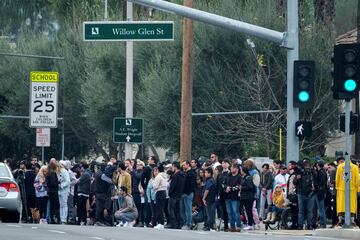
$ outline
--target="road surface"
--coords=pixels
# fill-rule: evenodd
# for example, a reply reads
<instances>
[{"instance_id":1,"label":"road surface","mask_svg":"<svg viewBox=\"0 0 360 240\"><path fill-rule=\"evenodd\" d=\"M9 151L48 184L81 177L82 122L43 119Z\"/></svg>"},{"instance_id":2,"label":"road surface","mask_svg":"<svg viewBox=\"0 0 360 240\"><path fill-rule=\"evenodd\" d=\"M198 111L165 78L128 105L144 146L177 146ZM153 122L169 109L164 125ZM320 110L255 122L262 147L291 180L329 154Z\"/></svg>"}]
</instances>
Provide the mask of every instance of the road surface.
<instances>
[{"instance_id":1,"label":"road surface","mask_svg":"<svg viewBox=\"0 0 360 240\"><path fill-rule=\"evenodd\" d=\"M255 231L248 233L243 232L239 233L210 232L198 231L170 230L161 230L145 228L129 228L107 227L83 226L60 225L18 224L11 224L1 223L0 226L1 239L12 240L178 240L182 239L187 240L232 240L236 239L247 240L263 239L270 240L274 239L287 240L310 240L314 239L325 240L332 240L334 239L312 236L299 236L289 235L290 233L282 235L278 235L279 232L266 233L262 231Z\"/></svg>"}]
</instances>

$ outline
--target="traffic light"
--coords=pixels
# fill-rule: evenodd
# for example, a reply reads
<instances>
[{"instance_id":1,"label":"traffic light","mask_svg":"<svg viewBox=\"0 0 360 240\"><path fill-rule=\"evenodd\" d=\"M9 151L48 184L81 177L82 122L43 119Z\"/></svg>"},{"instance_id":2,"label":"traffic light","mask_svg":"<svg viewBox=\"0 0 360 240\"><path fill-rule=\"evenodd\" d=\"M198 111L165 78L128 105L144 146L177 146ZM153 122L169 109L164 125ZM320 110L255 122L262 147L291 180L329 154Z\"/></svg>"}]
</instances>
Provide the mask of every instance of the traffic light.
<instances>
[{"instance_id":1,"label":"traffic light","mask_svg":"<svg viewBox=\"0 0 360 240\"><path fill-rule=\"evenodd\" d=\"M360 58L359 53L360 48L360 44L342 44L334 46L334 52L332 60L334 65L332 74L333 76L333 85L332 90L334 99L342 99L349 100L358 96L359 88L360 68L359 70Z\"/></svg>"},{"instance_id":2,"label":"traffic light","mask_svg":"<svg viewBox=\"0 0 360 240\"><path fill-rule=\"evenodd\" d=\"M350 115L350 135L352 135L357 132L358 132L359 128L359 115L357 113L353 113L351 110ZM341 113L340 118L340 130L343 132L345 132L345 113Z\"/></svg>"},{"instance_id":3,"label":"traffic light","mask_svg":"<svg viewBox=\"0 0 360 240\"><path fill-rule=\"evenodd\" d=\"M312 122L306 121L297 121L295 124L295 135L300 139L304 139L306 137L311 137L312 133Z\"/></svg>"},{"instance_id":4,"label":"traffic light","mask_svg":"<svg viewBox=\"0 0 360 240\"><path fill-rule=\"evenodd\" d=\"M310 107L314 100L314 91L315 69L315 61L294 61L294 78L293 99L293 103L294 107Z\"/></svg>"}]
</instances>

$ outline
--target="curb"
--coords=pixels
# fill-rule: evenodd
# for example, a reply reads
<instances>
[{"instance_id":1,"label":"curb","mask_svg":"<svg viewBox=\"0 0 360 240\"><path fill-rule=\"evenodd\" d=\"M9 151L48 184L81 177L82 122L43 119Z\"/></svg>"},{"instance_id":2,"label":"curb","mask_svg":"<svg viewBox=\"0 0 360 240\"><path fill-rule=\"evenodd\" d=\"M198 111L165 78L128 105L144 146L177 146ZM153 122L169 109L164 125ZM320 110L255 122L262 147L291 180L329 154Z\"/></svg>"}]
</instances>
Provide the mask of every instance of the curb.
<instances>
[{"instance_id":1,"label":"curb","mask_svg":"<svg viewBox=\"0 0 360 240\"><path fill-rule=\"evenodd\" d=\"M314 236L325 237L329 237L343 239L356 239L358 240L360 237L360 230L358 229L319 229L315 231Z\"/></svg>"}]
</instances>

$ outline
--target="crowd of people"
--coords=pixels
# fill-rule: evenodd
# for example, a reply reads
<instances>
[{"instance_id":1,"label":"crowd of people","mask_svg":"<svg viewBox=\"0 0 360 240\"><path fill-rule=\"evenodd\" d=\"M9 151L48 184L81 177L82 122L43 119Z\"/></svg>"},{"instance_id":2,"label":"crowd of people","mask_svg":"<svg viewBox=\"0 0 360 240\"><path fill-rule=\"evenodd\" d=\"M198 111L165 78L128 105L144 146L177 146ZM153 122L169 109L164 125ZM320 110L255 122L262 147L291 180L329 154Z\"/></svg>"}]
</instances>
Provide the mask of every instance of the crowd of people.
<instances>
[{"instance_id":1,"label":"crowd of people","mask_svg":"<svg viewBox=\"0 0 360 240\"><path fill-rule=\"evenodd\" d=\"M287 208L291 213L291 229L303 229L326 228L331 219L331 227L342 226L344 222L345 202L345 167L344 158L340 158L330 164L320 160L312 164L307 158L298 162L290 161L287 166L281 161L277 160L270 164L263 164L260 171L252 159L220 159L214 152L208 160L195 160L180 162L165 161L160 163L156 157L149 157L146 164L140 160L128 159L120 162L112 155L110 161L99 164L83 161L78 164L73 164L68 160L58 161L52 157L47 165L40 166L35 156L28 160L21 161L19 168L13 171L22 190L23 210L22 221L43 224L70 224L103 226L165 228L189 230L196 229L199 223L204 223L204 231L219 230L236 232L260 229L260 223L270 224L281 220L281 213ZM351 165L350 184L351 204L350 208L352 224L355 228L360 194L360 185L359 166L354 161ZM6 158L6 163L11 167L11 160Z\"/></svg>"}]
</instances>

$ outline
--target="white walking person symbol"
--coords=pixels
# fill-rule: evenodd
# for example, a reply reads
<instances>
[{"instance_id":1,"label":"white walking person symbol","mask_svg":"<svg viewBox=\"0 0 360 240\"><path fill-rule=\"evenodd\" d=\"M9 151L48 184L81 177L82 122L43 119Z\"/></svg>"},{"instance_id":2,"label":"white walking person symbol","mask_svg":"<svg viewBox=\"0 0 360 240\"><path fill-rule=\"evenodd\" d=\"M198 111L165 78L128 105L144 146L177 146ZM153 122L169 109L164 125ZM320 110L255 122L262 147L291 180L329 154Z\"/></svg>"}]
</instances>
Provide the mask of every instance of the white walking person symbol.
<instances>
[{"instance_id":1,"label":"white walking person symbol","mask_svg":"<svg viewBox=\"0 0 360 240\"><path fill-rule=\"evenodd\" d=\"M304 131L303 124L302 124L298 126L297 129L297 135L303 135L303 129Z\"/></svg>"}]
</instances>

